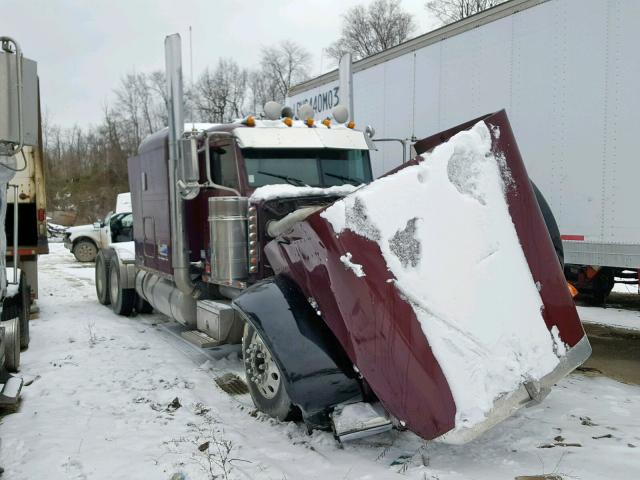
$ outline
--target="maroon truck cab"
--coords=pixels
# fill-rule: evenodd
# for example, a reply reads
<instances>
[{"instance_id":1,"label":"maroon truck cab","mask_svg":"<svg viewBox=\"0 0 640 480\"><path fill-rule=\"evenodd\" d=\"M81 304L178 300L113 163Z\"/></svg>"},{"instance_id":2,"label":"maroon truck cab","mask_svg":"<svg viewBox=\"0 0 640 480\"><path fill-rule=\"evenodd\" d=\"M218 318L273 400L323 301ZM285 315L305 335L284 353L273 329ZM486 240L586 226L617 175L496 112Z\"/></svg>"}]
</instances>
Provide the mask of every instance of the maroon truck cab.
<instances>
[{"instance_id":1,"label":"maroon truck cab","mask_svg":"<svg viewBox=\"0 0 640 480\"><path fill-rule=\"evenodd\" d=\"M301 417L312 427L339 429L338 413L355 404L374 405L371 432L393 424L406 427L428 440L455 430L457 408L449 382L407 298L397 289L378 242L351 230L336 231L323 215L327 207L372 180L368 152L374 146L365 134L343 127L309 126L303 122L291 129L274 120L249 127L249 123L211 126L194 136L199 178L194 196L182 202L185 236L188 241L189 274L196 287L190 295L176 294L174 279L168 131L157 132L142 143L138 155L128 161L134 220L136 290L163 313L172 314L174 306L162 306L176 299L177 321L195 327L196 312L220 310L231 302L238 320L245 324L242 340L248 387L258 408L279 419ZM530 401L540 401L551 385L584 361L591 353L545 223L504 111L477 119L416 143L418 153L428 151L481 121L502 133L492 139L492 150L501 154L511 174L505 199L533 280L545 286L540 293L546 328L558 331L568 350L555 369L540 379L523 379L521 386L497 398L486 419L470 431L448 436L449 441L468 441ZM367 271L366 278L357 278L345 265L345 255ZM400 167L392 174L419 162L419 158Z\"/></svg>"}]
</instances>

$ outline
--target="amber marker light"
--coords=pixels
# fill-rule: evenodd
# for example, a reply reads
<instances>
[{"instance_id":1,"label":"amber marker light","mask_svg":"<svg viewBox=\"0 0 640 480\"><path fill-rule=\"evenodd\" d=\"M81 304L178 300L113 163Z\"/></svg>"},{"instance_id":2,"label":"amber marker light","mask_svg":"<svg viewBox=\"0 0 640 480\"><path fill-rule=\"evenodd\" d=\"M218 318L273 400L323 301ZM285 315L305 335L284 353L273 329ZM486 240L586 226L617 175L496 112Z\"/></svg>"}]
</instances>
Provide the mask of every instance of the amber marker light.
<instances>
[{"instance_id":1,"label":"amber marker light","mask_svg":"<svg viewBox=\"0 0 640 480\"><path fill-rule=\"evenodd\" d=\"M283 123L289 127L292 127L293 123L293 120L289 117L287 117L283 119Z\"/></svg>"},{"instance_id":2,"label":"amber marker light","mask_svg":"<svg viewBox=\"0 0 640 480\"><path fill-rule=\"evenodd\" d=\"M322 124L326 126L328 128L330 128L331 122L332 121L328 118L325 118L322 122Z\"/></svg>"},{"instance_id":3,"label":"amber marker light","mask_svg":"<svg viewBox=\"0 0 640 480\"><path fill-rule=\"evenodd\" d=\"M354 129L355 127L355 123L353 121L349 121L347 125L348 128L350 129Z\"/></svg>"}]
</instances>

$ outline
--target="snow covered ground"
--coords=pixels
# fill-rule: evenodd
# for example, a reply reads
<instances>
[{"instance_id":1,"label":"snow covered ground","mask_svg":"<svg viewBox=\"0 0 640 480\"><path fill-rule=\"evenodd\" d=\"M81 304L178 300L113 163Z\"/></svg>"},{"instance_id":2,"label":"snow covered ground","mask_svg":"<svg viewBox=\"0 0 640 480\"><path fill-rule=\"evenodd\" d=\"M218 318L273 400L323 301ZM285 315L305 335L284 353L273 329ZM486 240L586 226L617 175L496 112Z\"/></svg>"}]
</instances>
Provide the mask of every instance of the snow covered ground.
<instances>
[{"instance_id":1,"label":"snow covered ground","mask_svg":"<svg viewBox=\"0 0 640 480\"><path fill-rule=\"evenodd\" d=\"M339 447L329 432L315 432L309 436L301 425L277 423L255 412L247 396L233 397L218 389L213 379L225 371L241 372L242 365L235 354L199 365L167 339L161 315L145 315L132 318L117 317L95 300L92 265L78 264L61 244L51 244L52 254L41 258L41 313L31 324L32 342L22 358L22 375L34 382L24 388L19 410L0 419L0 464L5 470L4 478L15 480L64 479L208 479L226 469L228 479L385 479L398 478L451 480L466 479L511 479L517 476L556 473L570 479L637 478L640 467L640 387L620 383L604 377L575 374L559 384L541 405L523 410L477 440L461 447L423 441L408 432L395 432Z\"/></svg>"},{"instance_id":2,"label":"snow covered ground","mask_svg":"<svg viewBox=\"0 0 640 480\"><path fill-rule=\"evenodd\" d=\"M607 302L606 308L583 305L578 307L579 314L583 322L614 327L626 330L633 330L640 331L640 297L637 286L633 285L616 284Z\"/></svg>"}]
</instances>

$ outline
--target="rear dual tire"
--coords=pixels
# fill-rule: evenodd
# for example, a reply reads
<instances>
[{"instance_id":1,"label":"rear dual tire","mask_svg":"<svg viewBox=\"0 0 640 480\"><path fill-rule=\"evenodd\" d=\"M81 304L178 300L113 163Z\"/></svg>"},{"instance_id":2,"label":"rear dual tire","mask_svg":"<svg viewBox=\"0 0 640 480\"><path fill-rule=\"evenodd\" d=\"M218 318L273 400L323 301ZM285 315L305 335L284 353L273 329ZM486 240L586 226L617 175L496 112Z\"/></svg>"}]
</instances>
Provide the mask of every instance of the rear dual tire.
<instances>
[{"instance_id":1,"label":"rear dual tire","mask_svg":"<svg viewBox=\"0 0 640 480\"><path fill-rule=\"evenodd\" d=\"M104 251L100 251L96 257L95 274L95 282L96 294L99 302L103 305L109 305L111 301L109 290L109 283L108 281L110 273L109 269L110 265L109 260Z\"/></svg>"},{"instance_id":2,"label":"rear dual tire","mask_svg":"<svg viewBox=\"0 0 640 480\"><path fill-rule=\"evenodd\" d=\"M122 281L117 257L107 250L101 250L96 257L95 276L95 282L96 294L99 302L103 305L110 305L115 313L119 315L130 316L134 310L138 313L152 313L153 309L150 304L136 293L135 289L122 289Z\"/></svg>"},{"instance_id":3,"label":"rear dual tire","mask_svg":"<svg viewBox=\"0 0 640 480\"><path fill-rule=\"evenodd\" d=\"M118 260L115 255L111 260L109 266L109 295L113 311L118 315L129 316L133 311L135 305L136 295L135 289L127 288L122 287L123 281Z\"/></svg>"}]
</instances>

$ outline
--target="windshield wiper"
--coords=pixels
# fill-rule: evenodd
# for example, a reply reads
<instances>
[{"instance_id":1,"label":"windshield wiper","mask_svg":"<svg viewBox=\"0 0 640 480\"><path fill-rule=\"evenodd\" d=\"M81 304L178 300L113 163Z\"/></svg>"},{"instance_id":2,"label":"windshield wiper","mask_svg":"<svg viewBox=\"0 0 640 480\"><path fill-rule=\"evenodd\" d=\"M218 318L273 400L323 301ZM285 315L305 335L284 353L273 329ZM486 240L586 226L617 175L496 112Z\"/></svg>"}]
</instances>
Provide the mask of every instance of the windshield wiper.
<instances>
[{"instance_id":1,"label":"windshield wiper","mask_svg":"<svg viewBox=\"0 0 640 480\"><path fill-rule=\"evenodd\" d=\"M269 176L282 179L286 181L290 184L296 186L306 186L306 183L299 179L287 176L263 171L257 171L258 174L260 174Z\"/></svg>"},{"instance_id":2,"label":"windshield wiper","mask_svg":"<svg viewBox=\"0 0 640 480\"><path fill-rule=\"evenodd\" d=\"M324 172L325 175L342 180L348 182L349 182L357 186L365 183L365 181L361 179L355 178Z\"/></svg>"}]
</instances>

